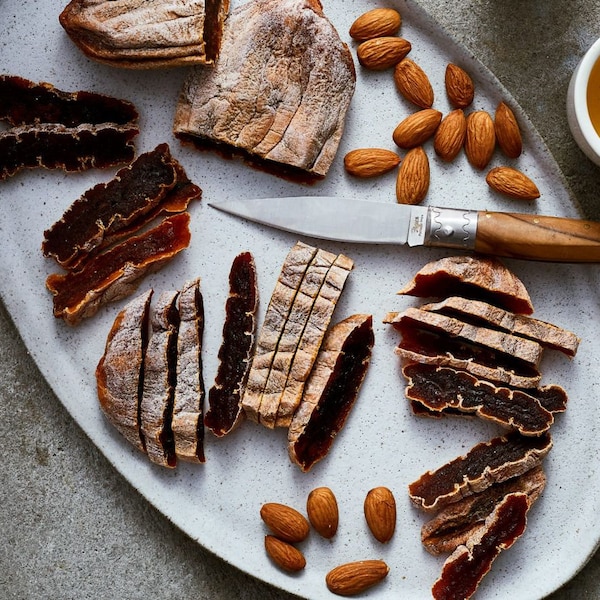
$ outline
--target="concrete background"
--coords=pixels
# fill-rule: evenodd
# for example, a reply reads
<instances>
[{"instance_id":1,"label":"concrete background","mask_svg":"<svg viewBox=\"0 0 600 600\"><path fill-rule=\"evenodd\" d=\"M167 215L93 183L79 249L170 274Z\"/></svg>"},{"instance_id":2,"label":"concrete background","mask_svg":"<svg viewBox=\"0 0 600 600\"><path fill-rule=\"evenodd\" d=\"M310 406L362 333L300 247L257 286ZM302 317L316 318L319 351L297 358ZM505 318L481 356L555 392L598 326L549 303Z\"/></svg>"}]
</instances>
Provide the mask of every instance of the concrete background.
<instances>
[{"instance_id":1,"label":"concrete background","mask_svg":"<svg viewBox=\"0 0 600 600\"><path fill-rule=\"evenodd\" d=\"M111 467L72 420L37 372L5 310L0 307L0 359L3 366L0 394L0 507L0 599L7 600L51 599L178 598L261 600L292 598L235 570L191 541L148 504ZM546 141L588 218L600 218L600 171L576 147L568 129L565 111L565 97L570 74L585 51L600 35L600 2L587 0L463 0L459 3L442 0L419 1L453 36L489 67L516 98ZM595 600L600 597L600 554L572 581L552 596L552 600Z\"/></svg>"}]
</instances>

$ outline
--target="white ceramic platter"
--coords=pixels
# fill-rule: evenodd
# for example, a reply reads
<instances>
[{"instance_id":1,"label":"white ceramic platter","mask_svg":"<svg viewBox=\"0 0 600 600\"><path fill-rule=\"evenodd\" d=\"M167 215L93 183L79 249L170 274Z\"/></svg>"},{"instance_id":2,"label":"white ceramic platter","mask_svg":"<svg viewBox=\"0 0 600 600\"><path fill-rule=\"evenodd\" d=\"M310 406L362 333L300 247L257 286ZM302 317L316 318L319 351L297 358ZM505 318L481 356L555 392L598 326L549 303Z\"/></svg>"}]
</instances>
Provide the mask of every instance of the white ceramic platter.
<instances>
[{"instance_id":1,"label":"white ceramic platter","mask_svg":"<svg viewBox=\"0 0 600 600\"><path fill-rule=\"evenodd\" d=\"M373 313L377 339L372 364L357 403L328 457L304 475L287 458L285 434L248 423L222 441L207 435L205 466L180 465L175 471L156 467L131 447L106 423L97 404L94 373L111 323L124 302L111 305L75 329L54 318L45 279L55 266L39 252L43 233L88 187L111 178L115 170L70 175L46 171L26 171L0 184L1 295L30 352L65 407L116 468L154 505L191 537L230 563L272 584L307 598L326 598L325 575L332 566L351 560L382 557L392 567L387 580L367 597L426 599L444 561L422 551L419 535L423 516L409 504L405 487L418 476L499 433L495 428L466 420L428 421L411 416L404 398L399 366L393 351L398 335L380 322L386 312L417 303L395 293L420 267L444 251L321 243L322 247L350 255L357 264L333 320L358 312ZM308 189L207 153L182 146L170 133L174 107L186 70L133 72L100 65L86 59L69 40L56 20L63 3L28 0L2 0L0 63L3 72L52 83L62 90L93 90L132 100L141 112L140 153L166 140L193 180L204 189L204 202L192 207L192 242L190 248L162 271L142 281L140 292L152 285L157 291L179 287L188 277L201 276L206 308L204 371L206 385L211 386L216 369L230 264L239 251L250 250L256 259L261 297L261 320L282 262L296 237L220 214L207 205L226 196L341 195L394 202L394 176L359 182L344 175L341 157L352 148L371 146L394 148L390 133L398 122L414 110L395 92L391 72L368 73L358 68L357 89L336 163L325 181ZM553 427L554 447L545 463L549 482L543 496L532 510L526 535L498 560L480 588L478 598L534 600L547 595L574 575L598 546L597 516L600 506L596 460L600 446L597 361L600 332L597 267L509 262L530 290L537 316L572 330L584 338L574 361L549 353L543 362L544 382L563 384L570 396L569 409ZM579 214L547 149L501 84L463 49L457 46L417 5L400 0L389 0L405 17L401 34L413 43L412 57L428 72L436 93L436 108L449 111L442 80L448 61L464 66L477 83L473 109L493 110L501 99L515 107L524 133L525 154L509 163L522 169L537 182L543 197L531 206L499 198L488 190L483 174L474 170L461 155L452 165L442 164L427 145L433 173L427 204L482 209L540 212L574 217ZM339 533L331 543L312 535L302 546L309 564L301 575L289 576L274 568L263 550L264 527L259 517L260 506L269 500L287 503L303 510L309 490L324 485L334 489L342 511ZM380 484L393 489L398 503L398 526L394 540L384 547L371 539L361 513L366 491ZM351 21L375 4L364 0L324 1L325 9L346 42ZM491 166L504 162L498 151Z\"/></svg>"}]
</instances>

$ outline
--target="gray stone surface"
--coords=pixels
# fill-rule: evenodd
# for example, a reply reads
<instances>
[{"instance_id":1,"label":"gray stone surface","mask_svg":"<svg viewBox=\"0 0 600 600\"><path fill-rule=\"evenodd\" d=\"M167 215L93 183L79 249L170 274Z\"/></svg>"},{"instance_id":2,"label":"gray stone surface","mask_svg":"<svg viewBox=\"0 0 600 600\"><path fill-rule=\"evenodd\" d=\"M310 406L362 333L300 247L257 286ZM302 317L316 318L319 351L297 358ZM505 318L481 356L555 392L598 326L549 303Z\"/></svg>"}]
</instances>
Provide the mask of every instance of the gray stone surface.
<instances>
[{"instance_id":1,"label":"gray stone surface","mask_svg":"<svg viewBox=\"0 0 600 600\"><path fill-rule=\"evenodd\" d=\"M0 394L0 451L3 463L0 472L0 524L2 535L0 546L0 597L4 600L149 598L266 600L292 598L236 570L196 545L149 505L117 474L71 419L36 370L6 312L0 308L0 356L3 367ZM442 0L419 1L453 36L489 67L520 103L546 141L588 217L600 219L600 171L578 149L570 136L565 115L565 96L570 75L585 50L599 36L600 3L587 0L463 0L459 3ZM600 597L600 557L595 557L574 580L552 596L552 600L594 600Z\"/></svg>"}]
</instances>

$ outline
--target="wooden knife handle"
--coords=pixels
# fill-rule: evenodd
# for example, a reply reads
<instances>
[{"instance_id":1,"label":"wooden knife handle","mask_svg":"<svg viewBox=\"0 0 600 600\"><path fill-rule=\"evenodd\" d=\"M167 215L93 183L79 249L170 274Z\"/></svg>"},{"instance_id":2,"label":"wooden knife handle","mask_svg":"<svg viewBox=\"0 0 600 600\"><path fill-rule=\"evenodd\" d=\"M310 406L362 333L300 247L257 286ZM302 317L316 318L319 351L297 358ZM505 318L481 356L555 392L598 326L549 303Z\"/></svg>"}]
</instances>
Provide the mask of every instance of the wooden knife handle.
<instances>
[{"instance_id":1,"label":"wooden knife handle","mask_svg":"<svg viewBox=\"0 0 600 600\"><path fill-rule=\"evenodd\" d=\"M588 263L600 262L600 223L591 221L547 216L479 211L478 216L474 249L478 252L499 256L531 260L559 262Z\"/></svg>"}]
</instances>

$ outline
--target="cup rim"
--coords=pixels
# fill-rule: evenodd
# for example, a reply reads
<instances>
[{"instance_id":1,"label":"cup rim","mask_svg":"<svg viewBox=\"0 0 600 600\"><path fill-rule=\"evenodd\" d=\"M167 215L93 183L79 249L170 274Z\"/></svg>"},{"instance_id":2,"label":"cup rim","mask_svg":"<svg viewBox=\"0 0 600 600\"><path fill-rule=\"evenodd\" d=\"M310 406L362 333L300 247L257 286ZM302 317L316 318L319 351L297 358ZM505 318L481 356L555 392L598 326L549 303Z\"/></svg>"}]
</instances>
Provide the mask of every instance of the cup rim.
<instances>
[{"instance_id":1,"label":"cup rim","mask_svg":"<svg viewBox=\"0 0 600 600\"><path fill-rule=\"evenodd\" d=\"M586 141L596 154L600 156L600 136L596 130L591 120L587 104L587 92L588 84L592 69L598 60L600 60L600 38L587 50L580 63L575 76L573 95L573 102L576 119L579 123L581 133L584 137Z\"/></svg>"}]
</instances>

